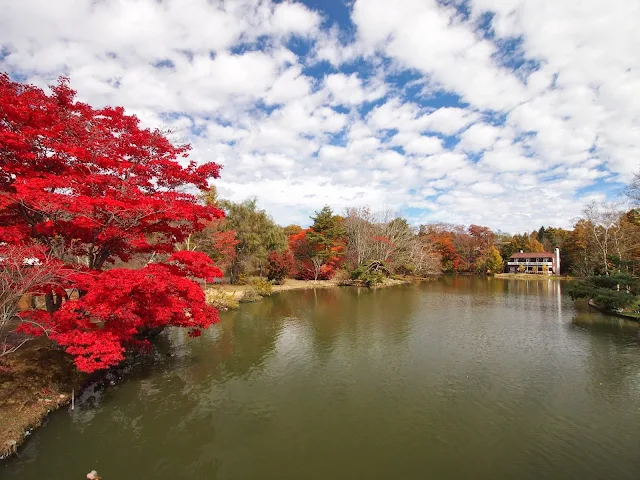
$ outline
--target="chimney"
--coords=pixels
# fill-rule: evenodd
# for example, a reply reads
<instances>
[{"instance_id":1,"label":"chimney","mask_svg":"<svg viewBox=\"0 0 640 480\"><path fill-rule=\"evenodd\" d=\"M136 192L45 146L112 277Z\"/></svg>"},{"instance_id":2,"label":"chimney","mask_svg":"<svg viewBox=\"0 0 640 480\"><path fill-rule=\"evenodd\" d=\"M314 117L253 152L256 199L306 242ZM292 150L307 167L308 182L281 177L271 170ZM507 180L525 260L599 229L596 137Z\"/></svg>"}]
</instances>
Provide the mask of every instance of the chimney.
<instances>
[{"instance_id":1,"label":"chimney","mask_svg":"<svg viewBox=\"0 0 640 480\"><path fill-rule=\"evenodd\" d=\"M559 248L556 247L554 252L555 252L555 270L553 273L557 275L560 275L561 271L560 266L560 252Z\"/></svg>"}]
</instances>

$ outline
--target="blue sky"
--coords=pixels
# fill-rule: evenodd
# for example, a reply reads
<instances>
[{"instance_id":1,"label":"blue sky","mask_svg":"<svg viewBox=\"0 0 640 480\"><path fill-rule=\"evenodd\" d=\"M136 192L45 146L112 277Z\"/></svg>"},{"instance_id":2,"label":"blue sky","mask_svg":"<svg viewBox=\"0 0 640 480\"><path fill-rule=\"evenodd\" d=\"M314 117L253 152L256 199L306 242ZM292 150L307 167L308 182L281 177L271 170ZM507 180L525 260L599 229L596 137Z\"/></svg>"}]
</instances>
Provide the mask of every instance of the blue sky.
<instances>
[{"instance_id":1,"label":"blue sky","mask_svg":"<svg viewBox=\"0 0 640 480\"><path fill-rule=\"evenodd\" d=\"M634 0L508 0L356 0L309 0L305 2L174 0L58 0L2 0L0 27L0 68L16 78L45 86L61 75L69 76L81 99L96 105L117 104L138 115L147 126L172 129L174 139L193 144L192 157L199 162L214 161L224 164L223 178L216 183L223 197L238 200L255 196L280 224L308 224L309 215L329 203L338 212L351 205L402 212L415 224L431 222L476 223L511 232L531 230L543 224L568 227L588 201L619 200L618 195L640 164L640 33L635 24L640 15L640 3Z\"/></svg>"}]
</instances>

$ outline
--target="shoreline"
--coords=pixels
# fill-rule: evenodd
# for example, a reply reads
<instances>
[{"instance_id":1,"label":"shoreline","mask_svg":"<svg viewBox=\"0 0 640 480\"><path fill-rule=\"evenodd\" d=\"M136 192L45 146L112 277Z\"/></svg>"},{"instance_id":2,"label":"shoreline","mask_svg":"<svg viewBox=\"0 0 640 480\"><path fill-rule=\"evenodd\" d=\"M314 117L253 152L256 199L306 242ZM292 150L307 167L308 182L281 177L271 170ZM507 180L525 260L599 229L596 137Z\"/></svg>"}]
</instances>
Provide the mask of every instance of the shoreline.
<instances>
[{"instance_id":1,"label":"shoreline","mask_svg":"<svg viewBox=\"0 0 640 480\"><path fill-rule=\"evenodd\" d=\"M347 284L348 281L335 279L327 280L300 280L287 278L282 285L272 284L272 293L283 292L281 291L303 290L321 288L348 287L359 286L361 285ZM228 293L232 293L237 296L251 289L251 285L233 285L226 283L221 284L215 284L208 287L208 289L217 289ZM382 284L376 285L370 288L383 288L425 280L420 278L407 278L400 279L386 278Z\"/></svg>"},{"instance_id":2,"label":"shoreline","mask_svg":"<svg viewBox=\"0 0 640 480\"><path fill-rule=\"evenodd\" d=\"M52 348L48 340L40 338L34 340L6 359L0 374L0 411L0 459L5 459L17 454L17 450L35 429L42 425L50 413L70 403L74 392L77 398L91 377L76 370L72 358L59 348Z\"/></svg>"},{"instance_id":3,"label":"shoreline","mask_svg":"<svg viewBox=\"0 0 640 480\"><path fill-rule=\"evenodd\" d=\"M251 294L253 286L248 284L242 285L224 283L208 285L205 289L208 302L217 308L222 311L238 309L241 303L251 303L262 299L276 293L288 291L334 288L362 288L377 289L420 282L429 280L431 278L407 277L400 279L385 278L383 283L371 286L361 285L348 280L339 280L335 279L327 280L299 280L287 278L283 284L279 285L272 285L270 295L259 295L249 300L243 298L247 293Z\"/></svg>"},{"instance_id":4,"label":"shoreline","mask_svg":"<svg viewBox=\"0 0 640 480\"><path fill-rule=\"evenodd\" d=\"M85 389L98 382L100 378L106 378L113 369L109 369L89 375L77 371L71 357L58 348L52 348L47 339L42 338L33 340L5 360L5 365L0 365L0 455L0 460L5 460L15 455L33 431L44 423L49 414L71 403L73 391L77 399ZM354 286L341 284L340 280L303 280L287 279L283 285L272 285L272 293L287 291L347 287ZM253 287L249 285L219 284L205 288L205 293L212 291L222 292L226 299L237 305L244 294ZM383 288L423 281L428 279L403 278L405 279L386 279L384 283L372 288ZM221 310L238 307L229 307L222 298L222 304L214 305Z\"/></svg>"},{"instance_id":5,"label":"shoreline","mask_svg":"<svg viewBox=\"0 0 640 480\"><path fill-rule=\"evenodd\" d=\"M640 323L640 316L635 316L627 314L623 312L619 312L607 310L603 308L598 305L590 298L587 303L589 307L605 315L617 317L636 322L636 323Z\"/></svg>"},{"instance_id":6,"label":"shoreline","mask_svg":"<svg viewBox=\"0 0 640 480\"><path fill-rule=\"evenodd\" d=\"M282 285L277 285L273 284L271 288L272 293L295 290L322 288L331 288L340 286L338 280L306 280L286 279ZM212 284L207 286L207 290L216 290L224 292L228 294L232 294L234 298L239 299L246 292L252 288L252 286L247 284L243 285L224 283L219 284Z\"/></svg>"},{"instance_id":7,"label":"shoreline","mask_svg":"<svg viewBox=\"0 0 640 480\"><path fill-rule=\"evenodd\" d=\"M522 280L556 280L565 281L578 279L578 277L565 276L561 275L535 274L517 273L501 273L492 275L495 278L507 279Z\"/></svg>"}]
</instances>

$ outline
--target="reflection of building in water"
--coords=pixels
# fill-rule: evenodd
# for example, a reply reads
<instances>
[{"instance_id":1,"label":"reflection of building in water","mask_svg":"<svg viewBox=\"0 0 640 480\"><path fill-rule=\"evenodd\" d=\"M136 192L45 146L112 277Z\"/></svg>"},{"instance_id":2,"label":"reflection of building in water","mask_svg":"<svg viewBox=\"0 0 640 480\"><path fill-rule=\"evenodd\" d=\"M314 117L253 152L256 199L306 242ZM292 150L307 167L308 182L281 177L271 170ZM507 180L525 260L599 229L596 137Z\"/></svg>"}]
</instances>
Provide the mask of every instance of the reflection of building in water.
<instances>
[{"instance_id":1,"label":"reflection of building in water","mask_svg":"<svg viewBox=\"0 0 640 480\"><path fill-rule=\"evenodd\" d=\"M555 290L556 294L556 298L558 310L558 319L561 323L562 319L562 297L561 286L559 281L556 281Z\"/></svg>"},{"instance_id":2,"label":"reflection of building in water","mask_svg":"<svg viewBox=\"0 0 640 480\"><path fill-rule=\"evenodd\" d=\"M554 253L542 252L526 252L521 251L512 255L509 259L508 264L508 272L513 273L542 274L560 274L560 257L559 250L557 247Z\"/></svg>"}]
</instances>

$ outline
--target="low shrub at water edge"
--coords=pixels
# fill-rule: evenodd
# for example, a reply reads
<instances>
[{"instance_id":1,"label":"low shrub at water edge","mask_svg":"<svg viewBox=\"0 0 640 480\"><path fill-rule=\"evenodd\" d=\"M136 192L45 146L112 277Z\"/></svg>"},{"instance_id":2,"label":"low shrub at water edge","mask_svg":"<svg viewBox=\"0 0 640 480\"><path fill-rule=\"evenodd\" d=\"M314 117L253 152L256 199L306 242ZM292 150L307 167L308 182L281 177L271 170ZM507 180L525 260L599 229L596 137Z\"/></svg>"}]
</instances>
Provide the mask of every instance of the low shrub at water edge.
<instances>
[{"instance_id":1,"label":"low shrub at water edge","mask_svg":"<svg viewBox=\"0 0 640 480\"><path fill-rule=\"evenodd\" d=\"M272 283L264 277L254 277L256 276L247 278L246 284L256 289L257 294L264 297L272 295Z\"/></svg>"},{"instance_id":2,"label":"low shrub at water edge","mask_svg":"<svg viewBox=\"0 0 640 480\"><path fill-rule=\"evenodd\" d=\"M210 288L205 292L206 298L206 302L211 305L220 310L224 310L235 309L239 307L239 302L236 298L234 292L225 292L219 289L215 288Z\"/></svg>"},{"instance_id":3,"label":"low shrub at water edge","mask_svg":"<svg viewBox=\"0 0 640 480\"><path fill-rule=\"evenodd\" d=\"M252 286L246 290L243 294L239 301L241 303L250 303L258 301L262 299L263 297L258 293L258 289L256 287Z\"/></svg>"},{"instance_id":4,"label":"low shrub at water edge","mask_svg":"<svg viewBox=\"0 0 640 480\"><path fill-rule=\"evenodd\" d=\"M408 276L414 275L416 271L416 266L411 263L405 263L395 267L393 270L394 278L399 277L397 278L402 278Z\"/></svg>"},{"instance_id":5,"label":"low shrub at water edge","mask_svg":"<svg viewBox=\"0 0 640 480\"><path fill-rule=\"evenodd\" d=\"M382 273L378 272L370 272L361 268L358 268L352 272L351 279L369 287L383 282L385 277Z\"/></svg>"},{"instance_id":6,"label":"low shrub at water edge","mask_svg":"<svg viewBox=\"0 0 640 480\"><path fill-rule=\"evenodd\" d=\"M568 293L574 300L582 298L594 300L595 304L605 310L619 312L634 305L640 298L637 293L640 291L640 280L625 273L618 272L614 272L609 275L592 276L580 281L573 282L568 288Z\"/></svg>"},{"instance_id":7,"label":"low shrub at water edge","mask_svg":"<svg viewBox=\"0 0 640 480\"><path fill-rule=\"evenodd\" d=\"M339 284L343 284L342 283L350 280L351 276L350 272L347 270L343 268L336 271L336 272L332 278L332 280Z\"/></svg>"},{"instance_id":8,"label":"low shrub at water edge","mask_svg":"<svg viewBox=\"0 0 640 480\"><path fill-rule=\"evenodd\" d=\"M390 272L383 262L377 261L373 261L355 269L351 274L351 279L368 287L383 283L386 278L390 277Z\"/></svg>"}]
</instances>

